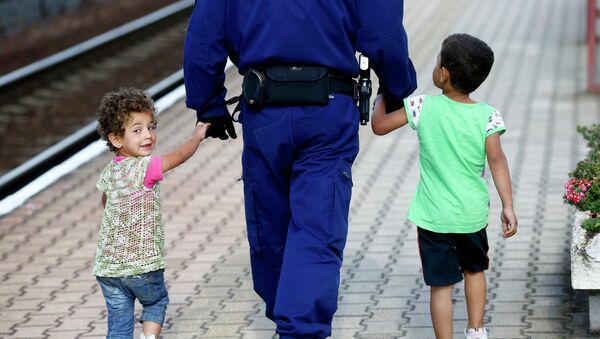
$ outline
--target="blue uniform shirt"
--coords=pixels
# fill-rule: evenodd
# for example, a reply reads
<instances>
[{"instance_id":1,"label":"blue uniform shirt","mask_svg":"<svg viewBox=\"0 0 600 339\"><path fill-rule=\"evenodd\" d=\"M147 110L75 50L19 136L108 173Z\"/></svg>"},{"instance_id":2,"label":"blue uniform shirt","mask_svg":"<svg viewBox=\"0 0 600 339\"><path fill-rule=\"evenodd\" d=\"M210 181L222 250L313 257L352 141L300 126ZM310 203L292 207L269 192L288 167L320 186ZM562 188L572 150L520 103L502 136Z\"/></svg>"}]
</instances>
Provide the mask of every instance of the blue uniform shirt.
<instances>
[{"instance_id":1,"label":"blue uniform shirt","mask_svg":"<svg viewBox=\"0 0 600 339\"><path fill-rule=\"evenodd\" d=\"M355 77L358 73L358 65L355 55L358 51L369 57L372 68L379 78L380 88L394 99L401 101L416 89L415 70L408 56L406 33L402 24L403 12L403 0L197 0L189 25L184 48L184 74L187 96L186 103L188 107L196 110L199 118L211 118L228 114L225 104L224 69L228 56L243 75L251 67L279 64L300 65L323 65L337 73Z\"/></svg>"}]
</instances>

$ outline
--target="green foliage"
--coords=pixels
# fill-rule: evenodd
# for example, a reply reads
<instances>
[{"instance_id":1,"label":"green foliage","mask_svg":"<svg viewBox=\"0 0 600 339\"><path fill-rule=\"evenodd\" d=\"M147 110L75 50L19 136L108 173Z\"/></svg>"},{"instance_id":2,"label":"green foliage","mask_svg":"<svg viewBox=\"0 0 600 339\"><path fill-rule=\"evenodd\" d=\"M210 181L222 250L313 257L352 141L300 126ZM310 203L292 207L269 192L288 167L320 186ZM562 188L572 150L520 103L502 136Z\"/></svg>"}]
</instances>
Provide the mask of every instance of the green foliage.
<instances>
[{"instance_id":1,"label":"green foliage","mask_svg":"<svg viewBox=\"0 0 600 339\"><path fill-rule=\"evenodd\" d=\"M571 173L569 173L570 178L565 186L566 192L563 196L565 203L575 206L579 210L585 212L589 212L590 217L584 220L581 226L587 231L593 233L600 232L600 201L600 124L594 124L590 126L581 126L577 127L577 131L584 137L590 150L586 158L579 162Z\"/></svg>"},{"instance_id":2,"label":"green foliage","mask_svg":"<svg viewBox=\"0 0 600 339\"><path fill-rule=\"evenodd\" d=\"M578 132L581 133L584 138L588 143L588 147L590 148L590 155L595 154L597 155L600 150L600 124L594 124L590 126L578 126L577 129Z\"/></svg>"},{"instance_id":3,"label":"green foliage","mask_svg":"<svg viewBox=\"0 0 600 339\"><path fill-rule=\"evenodd\" d=\"M596 233L600 231L600 217L596 217L594 218L588 218L583 221L581 225L582 228L591 233Z\"/></svg>"}]
</instances>

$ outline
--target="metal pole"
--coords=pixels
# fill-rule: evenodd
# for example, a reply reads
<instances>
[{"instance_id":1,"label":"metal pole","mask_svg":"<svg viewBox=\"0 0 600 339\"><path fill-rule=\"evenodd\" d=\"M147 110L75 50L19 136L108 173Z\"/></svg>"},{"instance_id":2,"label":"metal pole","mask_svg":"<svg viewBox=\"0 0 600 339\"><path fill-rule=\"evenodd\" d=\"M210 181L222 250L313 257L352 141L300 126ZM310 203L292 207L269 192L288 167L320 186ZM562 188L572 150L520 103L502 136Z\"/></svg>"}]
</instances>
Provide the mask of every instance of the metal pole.
<instances>
[{"instance_id":1,"label":"metal pole","mask_svg":"<svg viewBox=\"0 0 600 339\"><path fill-rule=\"evenodd\" d=\"M42 19L47 19L49 15L48 7L47 6L45 0L39 0L38 2L38 6L41 20Z\"/></svg>"},{"instance_id":2,"label":"metal pole","mask_svg":"<svg viewBox=\"0 0 600 339\"><path fill-rule=\"evenodd\" d=\"M600 86L597 80L597 32L596 34L598 13L597 4L597 0L588 0L587 17L587 32L588 54L588 90L592 92L600 92Z\"/></svg>"}]
</instances>

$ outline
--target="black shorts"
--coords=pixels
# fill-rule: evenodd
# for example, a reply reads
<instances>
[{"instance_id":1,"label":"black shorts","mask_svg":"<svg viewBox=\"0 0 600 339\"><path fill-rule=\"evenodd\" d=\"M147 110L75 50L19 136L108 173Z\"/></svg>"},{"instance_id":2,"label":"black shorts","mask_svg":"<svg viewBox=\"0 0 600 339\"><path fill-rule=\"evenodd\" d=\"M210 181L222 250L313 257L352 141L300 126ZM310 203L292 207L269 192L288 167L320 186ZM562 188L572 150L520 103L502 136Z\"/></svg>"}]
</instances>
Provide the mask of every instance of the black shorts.
<instances>
[{"instance_id":1,"label":"black shorts","mask_svg":"<svg viewBox=\"0 0 600 339\"><path fill-rule=\"evenodd\" d=\"M449 233L438 233L429 231L422 228L418 227L418 237L419 251L423 269L424 280L427 285L440 286L445 286L454 284L462 280L464 270L472 272L480 272L489 268L489 260L487 253L489 248L487 238L486 227L474 233L461 234Z\"/></svg>"}]
</instances>

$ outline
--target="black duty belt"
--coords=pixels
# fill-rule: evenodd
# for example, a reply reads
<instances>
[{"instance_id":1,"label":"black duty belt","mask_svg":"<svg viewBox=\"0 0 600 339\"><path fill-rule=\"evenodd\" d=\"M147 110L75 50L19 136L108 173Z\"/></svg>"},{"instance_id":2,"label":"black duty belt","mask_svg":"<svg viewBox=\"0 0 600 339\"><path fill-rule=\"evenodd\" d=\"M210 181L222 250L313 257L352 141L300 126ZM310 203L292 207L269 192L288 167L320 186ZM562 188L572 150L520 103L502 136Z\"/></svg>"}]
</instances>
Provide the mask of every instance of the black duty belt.
<instances>
[{"instance_id":1,"label":"black duty belt","mask_svg":"<svg viewBox=\"0 0 600 339\"><path fill-rule=\"evenodd\" d=\"M330 74L326 67L316 66L274 66L262 69L250 69L244 76L242 88L243 96L249 105L256 108L268 105L327 105L330 93L336 93L350 96L355 98L356 81L352 79Z\"/></svg>"},{"instance_id":2,"label":"black duty belt","mask_svg":"<svg viewBox=\"0 0 600 339\"><path fill-rule=\"evenodd\" d=\"M235 121L235 113L239 111L242 97L251 108L259 109L264 106L272 106L276 105L291 106L327 105L331 93L336 93L349 96L357 102L360 114L360 124L365 125L369 119L369 102L372 91L368 58L360 55L359 60L360 71L358 80L347 77L332 74L323 66L275 66L259 69L249 69L244 75L242 87L242 95L233 97L226 101L226 106L238 102L232 115Z\"/></svg>"}]
</instances>

